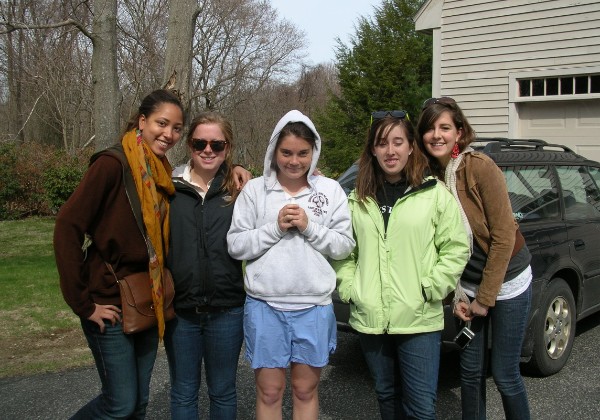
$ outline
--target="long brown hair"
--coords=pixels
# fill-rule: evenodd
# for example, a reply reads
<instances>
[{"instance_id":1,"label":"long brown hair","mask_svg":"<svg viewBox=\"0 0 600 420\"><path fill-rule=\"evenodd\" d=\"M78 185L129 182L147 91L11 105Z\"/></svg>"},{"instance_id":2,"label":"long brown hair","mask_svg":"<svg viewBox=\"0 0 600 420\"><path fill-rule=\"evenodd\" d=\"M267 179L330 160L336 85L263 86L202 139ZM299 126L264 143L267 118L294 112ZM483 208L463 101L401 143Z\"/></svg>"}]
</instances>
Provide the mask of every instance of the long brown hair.
<instances>
[{"instance_id":1,"label":"long brown hair","mask_svg":"<svg viewBox=\"0 0 600 420\"><path fill-rule=\"evenodd\" d=\"M373 154L374 147L384 139L393 128L400 127L404 129L409 143L413 151L409 156L406 164L402 171L402 175L410 186L415 187L421 184L427 172L428 167L427 160L421 151L415 144L415 132L411 123L407 117L402 119L394 117L388 116L373 122L369 130L366 143L359 159L359 166L356 183L356 193L360 201L364 201L369 197L376 201L377 191L383 188L385 178L385 174Z\"/></svg>"},{"instance_id":2,"label":"long brown hair","mask_svg":"<svg viewBox=\"0 0 600 420\"><path fill-rule=\"evenodd\" d=\"M436 159L428 154L423 142L423 138L426 132L430 130L443 112L449 112L453 122L457 130L462 130L462 134L460 138L457 142L459 149L461 152L475 140L475 133L461 109L457 103L448 101L449 102L437 102L424 108L421 113L417 126L417 131L418 135L417 142L418 147L428 159L429 165L434 175L443 180L445 170Z\"/></svg>"},{"instance_id":3,"label":"long brown hair","mask_svg":"<svg viewBox=\"0 0 600 420\"><path fill-rule=\"evenodd\" d=\"M213 124L218 125L224 136L224 139L227 143L225 159L226 169L223 183L221 187L222 189L227 191L231 197L230 204L234 202L239 193L234 181L233 168L233 150L234 146L233 131L231 123L226 118L220 114L215 112L202 112L191 121L186 140L188 147L192 148L193 134L197 126L204 124Z\"/></svg>"}]
</instances>

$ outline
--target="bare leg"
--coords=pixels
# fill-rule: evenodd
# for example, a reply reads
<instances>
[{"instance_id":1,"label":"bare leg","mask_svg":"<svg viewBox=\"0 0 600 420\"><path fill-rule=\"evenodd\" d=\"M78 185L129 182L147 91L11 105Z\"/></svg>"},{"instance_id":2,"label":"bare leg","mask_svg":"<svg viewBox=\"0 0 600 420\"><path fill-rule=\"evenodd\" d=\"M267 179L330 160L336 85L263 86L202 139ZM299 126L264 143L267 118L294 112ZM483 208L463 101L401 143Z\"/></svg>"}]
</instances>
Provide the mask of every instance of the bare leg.
<instances>
[{"instance_id":1,"label":"bare leg","mask_svg":"<svg viewBox=\"0 0 600 420\"><path fill-rule=\"evenodd\" d=\"M321 368L314 367L304 364L292 363L291 370L291 376L293 399L293 420L314 420L318 419L319 410L318 387L321 372Z\"/></svg>"},{"instance_id":2,"label":"bare leg","mask_svg":"<svg viewBox=\"0 0 600 420\"><path fill-rule=\"evenodd\" d=\"M286 384L286 370L283 368L259 368L255 370L256 392L256 416L257 420L282 420L282 404L283 396Z\"/></svg>"}]
</instances>

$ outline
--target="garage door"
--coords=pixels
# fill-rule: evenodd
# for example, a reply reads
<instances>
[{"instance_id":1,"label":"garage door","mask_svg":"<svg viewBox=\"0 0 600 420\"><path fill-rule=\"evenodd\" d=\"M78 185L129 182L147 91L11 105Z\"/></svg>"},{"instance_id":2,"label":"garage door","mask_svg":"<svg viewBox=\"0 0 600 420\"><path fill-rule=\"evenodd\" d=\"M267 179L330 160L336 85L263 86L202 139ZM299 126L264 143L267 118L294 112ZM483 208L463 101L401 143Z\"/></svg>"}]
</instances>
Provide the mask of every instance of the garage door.
<instances>
[{"instance_id":1,"label":"garage door","mask_svg":"<svg viewBox=\"0 0 600 420\"><path fill-rule=\"evenodd\" d=\"M596 99L588 100L544 102L535 102L519 103L517 107L519 118L518 131L518 137L525 138L536 138L545 140L550 143L556 143L566 145L578 153L593 160L600 161L600 100Z\"/></svg>"}]
</instances>

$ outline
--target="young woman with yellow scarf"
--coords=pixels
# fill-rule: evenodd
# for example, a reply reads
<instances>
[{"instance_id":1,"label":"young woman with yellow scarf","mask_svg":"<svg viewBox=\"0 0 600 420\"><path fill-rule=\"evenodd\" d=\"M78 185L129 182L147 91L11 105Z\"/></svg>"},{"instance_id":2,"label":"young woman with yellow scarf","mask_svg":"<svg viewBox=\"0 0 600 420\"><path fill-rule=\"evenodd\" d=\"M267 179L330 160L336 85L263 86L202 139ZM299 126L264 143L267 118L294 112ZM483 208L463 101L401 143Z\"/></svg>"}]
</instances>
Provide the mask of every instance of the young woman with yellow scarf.
<instances>
[{"instance_id":1,"label":"young woman with yellow scarf","mask_svg":"<svg viewBox=\"0 0 600 420\"><path fill-rule=\"evenodd\" d=\"M166 90L156 90L142 100L137 114L132 118L120 142L113 147L123 159L113 153L101 152L93 157L89 168L78 187L61 209L56 220L54 239L55 253L61 288L66 302L81 319L82 328L94 357L102 385L101 394L78 411L72 418L144 418L149 396L149 384L159 342L164 330L162 276L168 243L169 230L168 226L169 198L175 191L171 178L171 167L165 155L181 138L184 122L183 108L177 96ZM159 327L132 334L124 334L122 329L119 288L105 263L111 264L118 278L137 272L148 271L151 278L154 305ZM132 192L125 189L124 170L131 173L141 208L144 232L138 226L130 201ZM85 237L91 238L91 246L84 247Z\"/></svg>"}]
</instances>

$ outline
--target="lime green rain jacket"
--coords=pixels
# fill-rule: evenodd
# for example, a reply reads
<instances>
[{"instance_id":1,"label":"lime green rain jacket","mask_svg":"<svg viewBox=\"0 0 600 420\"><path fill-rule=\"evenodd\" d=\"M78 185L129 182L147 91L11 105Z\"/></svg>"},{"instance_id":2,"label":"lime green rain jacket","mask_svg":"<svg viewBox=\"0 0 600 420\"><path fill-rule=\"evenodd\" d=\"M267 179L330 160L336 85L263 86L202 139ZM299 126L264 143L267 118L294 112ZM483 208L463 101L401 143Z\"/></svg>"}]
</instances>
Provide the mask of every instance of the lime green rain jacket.
<instances>
[{"instance_id":1,"label":"lime green rain jacket","mask_svg":"<svg viewBox=\"0 0 600 420\"><path fill-rule=\"evenodd\" d=\"M337 275L337 283L339 294L342 300L351 304L350 325L359 332L370 334L410 334L443 330L443 308L442 301L455 287L469 257L469 245L457 203L441 182L429 178L418 187L409 191L394 204L386 231L382 214L377 203L369 198L364 204L358 201L354 191L348 196L356 245L352 254L346 259L333 262Z\"/></svg>"}]
</instances>

